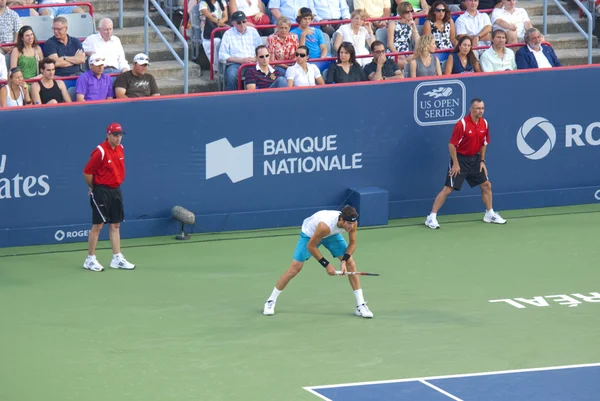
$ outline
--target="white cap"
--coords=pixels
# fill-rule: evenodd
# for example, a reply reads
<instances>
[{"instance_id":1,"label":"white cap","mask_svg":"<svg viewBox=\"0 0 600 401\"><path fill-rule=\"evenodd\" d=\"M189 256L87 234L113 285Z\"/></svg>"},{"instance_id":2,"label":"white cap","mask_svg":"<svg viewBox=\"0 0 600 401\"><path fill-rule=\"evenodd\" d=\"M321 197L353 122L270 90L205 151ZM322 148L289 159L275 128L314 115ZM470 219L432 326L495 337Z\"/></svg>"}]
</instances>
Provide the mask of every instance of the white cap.
<instances>
[{"instance_id":1,"label":"white cap","mask_svg":"<svg viewBox=\"0 0 600 401\"><path fill-rule=\"evenodd\" d=\"M140 65L149 65L149 59L147 55L143 53L139 53L137 54L136 54L133 60L134 62Z\"/></svg>"},{"instance_id":2,"label":"white cap","mask_svg":"<svg viewBox=\"0 0 600 401\"><path fill-rule=\"evenodd\" d=\"M96 66L100 66L105 64L105 58L101 55L97 53L95 53L91 55L89 59L89 64L92 65Z\"/></svg>"}]
</instances>

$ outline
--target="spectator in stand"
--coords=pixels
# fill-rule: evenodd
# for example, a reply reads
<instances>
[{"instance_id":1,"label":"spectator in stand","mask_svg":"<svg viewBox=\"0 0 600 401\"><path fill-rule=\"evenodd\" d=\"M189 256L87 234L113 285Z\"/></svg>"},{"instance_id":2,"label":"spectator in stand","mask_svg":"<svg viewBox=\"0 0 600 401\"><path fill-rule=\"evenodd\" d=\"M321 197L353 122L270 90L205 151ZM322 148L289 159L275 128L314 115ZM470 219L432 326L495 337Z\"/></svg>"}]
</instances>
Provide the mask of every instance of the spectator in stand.
<instances>
[{"instance_id":1,"label":"spectator in stand","mask_svg":"<svg viewBox=\"0 0 600 401\"><path fill-rule=\"evenodd\" d=\"M33 8L26 8L22 9L13 9L20 17L39 16L39 14L37 10ZM34 4L34 0L8 0L7 5L11 9L15 6L26 6Z\"/></svg>"},{"instance_id":2,"label":"spectator in stand","mask_svg":"<svg viewBox=\"0 0 600 401\"><path fill-rule=\"evenodd\" d=\"M403 72L397 64L392 58L388 58L386 55L385 45L380 41L376 40L371 44L371 48L373 56L373 61L368 64L364 67L364 71L368 79L374 81L384 80L401 79L404 77Z\"/></svg>"},{"instance_id":3,"label":"spectator in stand","mask_svg":"<svg viewBox=\"0 0 600 401\"><path fill-rule=\"evenodd\" d=\"M355 50L352 44L348 42L344 42L340 47L338 53L337 62L329 68L327 75L326 82L327 84L338 83L350 83L355 82L368 81L368 79L360 64L356 63L356 57Z\"/></svg>"},{"instance_id":4,"label":"spectator in stand","mask_svg":"<svg viewBox=\"0 0 600 401\"><path fill-rule=\"evenodd\" d=\"M222 39L219 54L219 62L227 64L225 72L225 90L237 90L238 84L238 71L241 65L245 63L256 63L255 50L262 42L260 37L256 29L247 25L246 15L241 10L233 13L231 19L234 24L234 28L226 31Z\"/></svg>"},{"instance_id":5,"label":"spectator in stand","mask_svg":"<svg viewBox=\"0 0 600 401\"><path fill-rule=\"evenodd\" d=\"M158 87L154 78L151 74L147 73L147 68L149 65L149 60L148 56L142 53L137 53L134 59L133 69L120 74L115 81L114 90L117 99L146 97L151 96L160 96Z\"/></svg>"},{"instance_id":6,"label":"spectator in stand","mask_svg":"<svg viewBox=\"0 0 600 401\"><path fill-rule=\"evenodd\" d=\"M296 58L296 64L288 68L286 72L286 78L288 82L288 87L290 87L324 85L325 83L318 67L314 64L308 63L309 57L309 49L305 46L299 46L295 54Z\"/></svg>"},{"instance_id":7,"label":"spectator in stand","mask_svg":"<svg viewBox=\"0 0 600 401\"><path fill-rule=\"evenodd\" d=\"M274 23L282 16L286 16L291 23L295 23L298 15L298 10L302 8L309 8L311 11L311 15L317 15L315 5L313 0L269 0L268 6L272 16L272 22ZM318 21L321 18L316 17Z\"/></svg>"},{"instance_id":8,"label":"spectator in stand","mask_svg":"<svg viewBox=\"0 0 600 401\"><path fill-rule=\"evenodd\" d=\"M248 20L247 24L253 27L257 25L270 25L270 20L267 14L266 16L264 5L261 0L229 0L228 5L229 5L229 9L232 14L237 11L242 11L247 16ZM262 36L268 36L274 32L271 28L259 29L259 34Z\"/></svg>"},{"instance_id":9,"label":"spectator in stand","mask_svg":"<svg viewBox=\"0 0 600 401\"><path fill-rule=\"evenodd\" d=\"M423 26L423 35L432 34L435 40L436 47L441 50L453 48L457 43L455 26L452 18L451 17L451 12L447 4L442 0L436 0L432 5L428 13L427 18Z\"/></svg>"},{"instance_id":10,"label":"spectator in stand","mask_svg":"<svg viewBox=\"0 0 600 401\"><path fill-rule=\"evenodd\" d=\"M225 0L202 0L199 5L201 24L201 28L203 37L202 46L209 61L211 48L210 40L212 31L219 27L226 27L227 26L228 15L227 4ZM214 38L222 38L224 32L216 32Z\"/></svg>"},{"instance_id":11,"label":"spectator in stand","mask_svg":"<svg viewBox=\"0 0 600 401\"><path fill-rule=\"evenodd\" d=\"M19 68L11 68L8 73L8 84L2 87L4 92L3 97L5 100L6 107L14 107L28 105L32 103L30 96L28 87L23 78L23 74Z\"/></svg>"},{"instance_id":12,"label":"spectator in stand","mask_svg":"<svg viewBox=\"0 0 600 401\"><path fill-rule=\"evenodd\" d=\"M112 79L108 74L104 73L105 69L105 57L99 53L94 53L89 59L90 69L78 77L76 84L76 101L79 102L107 100L115 98Z\"/></svg>"},{"instance_id":13,"label":"spectator in stand","mask_svg":"<svg viewBox=\"0 0 600 401\"><path fill-rule=\"evenodd\" d=\"M479 12L477 8L479 4L479 0L466 0L467 11L456 20L456 33L459 39L462 36L467 35L472 37L473 46L488 46L490 45L492 26L488 14Z\"/></svg>"},{"instance_id":14,"label":"spectator in stand","mask_svg":"<svg viewBox=\"0 0 600 401\"><path fill-rule=\"evenodd\" d=\"M54 18L63 14L82 13L86 12L82 8L74 6L57 6L55 7L46 7L40 9L39 14L43 16L50 16ZM39 4L66 4L67 0L39 0Z\"/></svg>"},{"instance_id":15,"label":"spectator in stand","mask_svg":"<svg viewBox=\"0 0 600 401\"><path fill-rule=\"evenodd\" d=\"M44 58L42 50L38 44L34 32L30 26L24 26L18 31L16 46L13 48L11 56L11 68L19 67L23 73L24 79L39 78L39 63Z\"/></svg>"},{"instance_id":16,"label":"spectator in stand","mask_svg":"<svg viewBox=\"0 0 600 401\"><path fill-rule=\"evenodd\" d=\"M53 22L53 26L54 36L48 39L45 44L43 49L45 57L48 57L54 60L56 64L56 75L61 77L79 75L81 72L81 67L86 61L86 56L81 43L78 39L68 35L68 21L63 17L56 17Z\"/></svg>"},{"instance_id":17,"label":"spectator in stand","mask_svg":"<svg viewBox=\"0 0 600 401\"><path fill-rule=\"evenodd\" d=\"M7 72L6 61L5 57L1 52L0 54L0 80L7 80L8 70Z\"/></svg>"},{"instance_id":18,"label":"spectator in stand","mask_svg":"<svg viewBox=\"0 0 600 401\"><path fill-rule=\"evenodd\" d=\"M275 33L269 36L267 40L268 44L268 49L271 61L281 61L294 60L295 53L299 45L299 40L297 34L289 32L291 24L287 18L282 16L277 21ZM284 75L288 65L282 64L275 67L277 69Z\"/></svg>"},{"instance_id":19,"label":"spectator in stand","mask_svg":"<svg viewBox=\"0 0 600 401\"><path fill-rule=\"evenodd\" d=\"M420 14L428 14L430 10L431 6L428 4L426 0L407 0L411 5L415 11L413 12L416 12ZM397 8L404 0L393 0L395 3ZM397 13L398 16L401 16L401 14Z\"/></svg>"},{"instance_id":20,"label":"spectator in stand","mask_svg":"<svg viewBox=\"0 0 600 401\"><path fill-rule=\"evenodd\" d=\"M337 21L351 18L351 16L347 0L313 0L316 11L316 17L321 21ZM331 38L334 33L340 26L339 24L320 25L323 32L327 33Z\"/></svg>"},{"instance_id":21,"label":"spectator in stand","mask_svg":"<svg viewBox=\"0 0 600 401\"><path fill-rule=\"evenodd\" d=\"M478 10L484 10L493 9L496 7L500 7L502 4L502 0L479 0Z\"/></svg>"},{"instance_id":22,"label":"spectator in stand","mask_svg":"<svg viewBox=\"0 0 600 401\"><path fill-rule=\"evenodd\" d=\"M377 18L390 17L391 13L391 4L390 0L353 0L354 10L363 10L366 12L367 18ZM373 23L376 30L378 28L383 28L387 26L387 21L377 21Z\"/></svg>"},{"instance_id":23,"label":"spectator in stand","mask_svg":"<svg viewBox=\"0 0 600 401\"><path fill-rule=\"evenodd\" d=\"M477 58L472 49L472 42L470 36L461 36L458 41L457 45L446 61L444 75L457 74L468 74L478 72L482 72Z\"/></svg>"},{"instance_id":24,"label":"spectator in stand","mask_svg":"<svg viewBox=\"0 0 600 401\"><path fill-rule=\"evenodd\" d=\"M113 23L111 19L107 18L102 18L98 24L98 33L88 36L83 43L83 49L88 57L96 53L100 54L105 58L104 69L104 73L108 74L125 72L129 70L130 68L125 56L124 49L119 38L113 35Z\"/></svg>"},{"instance_id":25,"label":"spectator in stand","mask_svg":"<svg viewBox=\"0 0 600 401\"><path fill-rule=\"evenodd\" d=\"M63 81L59 80L54 80L55 72L55 62L49 58L44 58L40 63L40 69L42 73L41 81L32 83L31 92L32 99L35 104L45 104L70 103L72 100Z\"/></svg>"},{"instance_id":26,"label":"spectator in stand","mask_svg":"<svg viewBox=\"0 0 600 401\"><path fill-rule=\"evenodd\" d=\"M12 43L16 42L17 34L22 25L20 18L16 12L6 7L6 0L0 0L0 43ZM4 54L8 54L12 51L12 47L0 47L0 53Z\"/></svg>"},{"instance_id":27,"label":"spectator in stand","mask_svg":"<svg viewBox=\"0 0 600 401\"><path fill-rule=\"evenodd\" d=\"M481 68L483 72L494 72L499 71L514 70L517 68L515 60L515 55L513 51L505 46L507 34L502 30L499 29L492 32L492 46L484 52L480 57Z\"/></svg>"},{"instance_id":28,"label":"spectator in stand","mask_svg":"<svg viewBox=\"0 0 600 401\"><path fill-rule=\"evenodd\" d=\"M281 72L269 65L270 55L266 46L261 45L256 48L255 53L258 61L255 68L247 68L245 71L245 82L247 90L251 90L273 88L282 88L288 86L287 81Z\"/></svg>"},{"instance_id":29,"label":"spectator in stand","mask_svg":"<svg viewBox=\"0 0 600 401\"><path fill-rule=\"evenodd\" d=\"M441 65L439 60L434 53L436 49L433 35L430 34L424 35L417 41L417 45L414 53L414 57L409 66L411 78L427 76L437 76L442 75Z\"/></svg>"},{"instance_id":30,"label":"spectator in stand","mask_svg":"<svg viewBox=\"0 0 600 401\"><path fill-rule=\"evenodd\" d=\"M310 25L314 19L314 15L310 8L303 7L298 12L296 22L300 25L290 31L299 36L299 44L302 46L307 46L309 50L309 54L310 58L324 58L329 57L324 37L320 28L316 26L312 27ZM330 62L326 61L313 63L318 66L321 71L329 66Z\"/></svg>"},{"instance_id":31,"label":"spectator in stand","mask_svg":"<svg viewBox=\"0 0 600 401\"><path fill-rule=\"evenodd\" d=\"M524 8L516 8L516 0L502 0L502 8L495 8L492 13L491 20L494 30L500 29L506 32L507 43L511 44L514 43L523 42L525 31L533 27L527 12Z\"/></svg>"},{"instance_id":32,"label":"spectator in stand","mask_svg":"<svg viewBox=\"0 0 600 401\"><path fill-rule=\"evenodd\" d=\"M517 51L515 57L518 70L519 69L551 68L562 66L557 57L552 47L548 46L542 44L543 39L538 29L534 28L530 28L525 33L525 41L527 45L521 48Z\"/></svg>"},{"instance_id":33,"label":"spectator in stand","mask_svg":"<svg viewBox=\"0 0 600 401\"><path fill-rule=\"evenodd\" d=\"M412 14L414 11L412 5L408 2L402 2L398 7L398 12L400 16L400 19L396 21L390 21L387 28L388 47L391 52L406 52L410 51L411 39L416 43L420 37ZM398 64L402 70L412 59L412 55L406 56L402 55L398 57Z\"/></svg>"},{"instance_id":34,"label":"spectator in stand","mask_svg":"<svg viewBox=\"0 0 600 401\"><path fill-rule=\"evenodd\" d=\"M337 51L343 42L347 42L352 43L356 52L356 55L366 55L370 54L368 47L374 42L375 38L370 23L365 23L366 13L362 10L354 10L351 15L351 23L341 26L337 32L336 38L334 43L334 47ZM362 66L369 64L372 60L372 58L361 58L356 61Z\"/></svg>"}]
</instances>

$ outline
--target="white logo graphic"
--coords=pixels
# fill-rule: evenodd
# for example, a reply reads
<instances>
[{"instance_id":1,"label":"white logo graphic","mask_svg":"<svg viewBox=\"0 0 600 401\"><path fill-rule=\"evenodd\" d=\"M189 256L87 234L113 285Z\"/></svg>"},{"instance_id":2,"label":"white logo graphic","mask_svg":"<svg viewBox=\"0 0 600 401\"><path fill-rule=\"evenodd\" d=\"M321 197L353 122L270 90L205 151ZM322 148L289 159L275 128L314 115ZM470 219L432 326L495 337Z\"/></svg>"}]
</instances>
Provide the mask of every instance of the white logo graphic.
<instances>
[{"instance_id":1,"label":"white logo graphic","mask_svg":"<svg viewBox=\"0 0 600 401\"><path fill-rule=\"evenodd\" d=\"M233 147L225 137L216 141L206 144L206 180L226 173L230 180L234 183L253 177L253 142L246 143L237 147Z\"/></svg>"},{"instance_id":2,"label":"white logo graphic","mask_svg":"<svg viewBox=\"0 0 600 401\"><path fill-rule=\"evenodd\" d=\"M600 190L596 191L594 196L596 200L600 201Z\"/></svg>"},{"instance_id":3,"label":"white logo graphic","mask_svg":"<svg viewBox=\"0 0 600 401\"><path fill-rule=\"evenodd\" d=\"M61 230L58 230L55 234L54 236L57 241L62 241L65 237L65 232Z\"/></svg>"},{"instance_id":4,"label":"white logo graphic","mask_svg":"<svg viewBox=\"0 0 600 401\"><path fill-rule=\"evenodd\" d=\"M49 175L31 176L22 175L18 172L12 177L4 177L0 176L0 200L27 197L45 196L50 192ZM7 168L7 155L0 155L0 174L9 174Z\"/></svg>"},{"instance_id":5,"label":"white logo graphic","mask_svg":"<svg viewBox=\"0 0 600 401\"><path fill-rule=\"evenodd\" d=\"M520 152L527 158L531 160L539 160L547 156L554 147L556 142L556 131L553 125L546 119L542 117L534 117L527 120L519 130L517 136L517 146ZM539 149L535 150L527 143L525 139L528 134L536 127L539 127L545 134L547 138L543 145Z\"/></svg>"},{"instance_id":6,"label":"white logo graphic","mask_svg":"<svg viewBox=\"0 0 600 401\"><path fill-rule=\"evenodd\" d=\"M63 230L59 230L55 233L54 237L58 242L63 241L66 237L67 239L72 238L81 238L88 237L89 235L89 230L84 230L70 231L64 232Z\"/></svg>"},{"instance_id":7,"label":"white logo graphic","mask_svg":"<svg viewBox=\"0 0 600 401\"><path fill-rule=\"evenodd\" d=\"M444 97L449 97L452 93L453 92L452 88L448 87L440 87L436 89L434 89L424 93L423 95L435 98Z\"/></svg>"}]
</instances>

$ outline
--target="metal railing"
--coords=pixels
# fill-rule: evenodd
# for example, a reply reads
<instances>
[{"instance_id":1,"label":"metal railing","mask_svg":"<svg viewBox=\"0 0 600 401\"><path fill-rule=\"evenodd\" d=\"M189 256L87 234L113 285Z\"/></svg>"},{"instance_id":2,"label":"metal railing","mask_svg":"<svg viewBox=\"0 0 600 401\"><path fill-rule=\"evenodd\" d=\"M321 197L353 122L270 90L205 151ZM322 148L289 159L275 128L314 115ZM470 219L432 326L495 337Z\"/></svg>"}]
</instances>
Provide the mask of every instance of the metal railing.
<instances>
[{"instance_id":1,"label":"metal railing","mask_svg":"<svg viewBox=\"0 0 600 401\"><path fill-rule=\"evenodd\" d=\"M123 0L119 0L119 29L123 29Z\"/></svg>"},{"instance_id":2,"label":"metal railing","mask_svg":"<svg viewBox=\"0 0 600 401\"><path fill-rule=\"evenodd\" d=\"M31 5L15 6L10 6L9 8L13 10L20 9L40 9L45 8L56 7L56 4L29 4ZM88 2L72 2L68 4L70 5L68 6L80 6L87 7L90 15L93 17L94 15L94 10L92 4Z\"/></svg>"},{"instance_id":3,"label":"metal railing","mask_svg":"<svg viewBox=\"0 0 600 401\"><path fill-rule=\"evenodd\" d=\"M572 0L578 6L580 10L587 18L587 34L583 29L558 0L552 0L557 7L568 19L584 37L587 41L588 55L588 64L592 64L592 55L593 33L595 18L595 7L592 7L592 12L590 12L582 2L578 0ZM543 0L543 34L547 36L548 0Z\"/></svg>"},{"instance_id":4,"label":"metal railing","mask_svg":"<svg viewBox=\"0 0 600 401\"><path fill-rule=\"evenodd\" d=\"M189 47L187 42L168 16L160 6L156 0L144 0L144 44L145 54L148 55L149 51L149 31L148 26L151 25L157 35L167 47L175 58L178 63L183 67L184 73L184 94L188 94L189 51ZM153 5L177 38L182 42L184 50L184 56L183 61L149 16L149 2Z\"/></svg>"}]
</instances>

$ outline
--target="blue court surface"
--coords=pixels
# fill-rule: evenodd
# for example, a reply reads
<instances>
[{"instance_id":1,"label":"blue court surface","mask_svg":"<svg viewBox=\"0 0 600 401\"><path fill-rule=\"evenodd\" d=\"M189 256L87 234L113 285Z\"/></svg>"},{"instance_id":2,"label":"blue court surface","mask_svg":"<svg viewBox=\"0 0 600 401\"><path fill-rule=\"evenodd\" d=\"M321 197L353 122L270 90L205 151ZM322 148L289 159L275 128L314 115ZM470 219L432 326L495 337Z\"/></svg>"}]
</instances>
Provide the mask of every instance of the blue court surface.
<instances>
[{"instance_id":1,"label":"blue court surface","mask_svg":"<svg viewBox=\"0 0 600 401\"><path fill-rule=\"evenodd\" d=\"M355 383L309 387L304 388L324 400L333 401L447 401L451 400L460 401L600 401L600 363L589 364L507 371L396 380L375 382Z\"/></svg>"}]
</instances>

